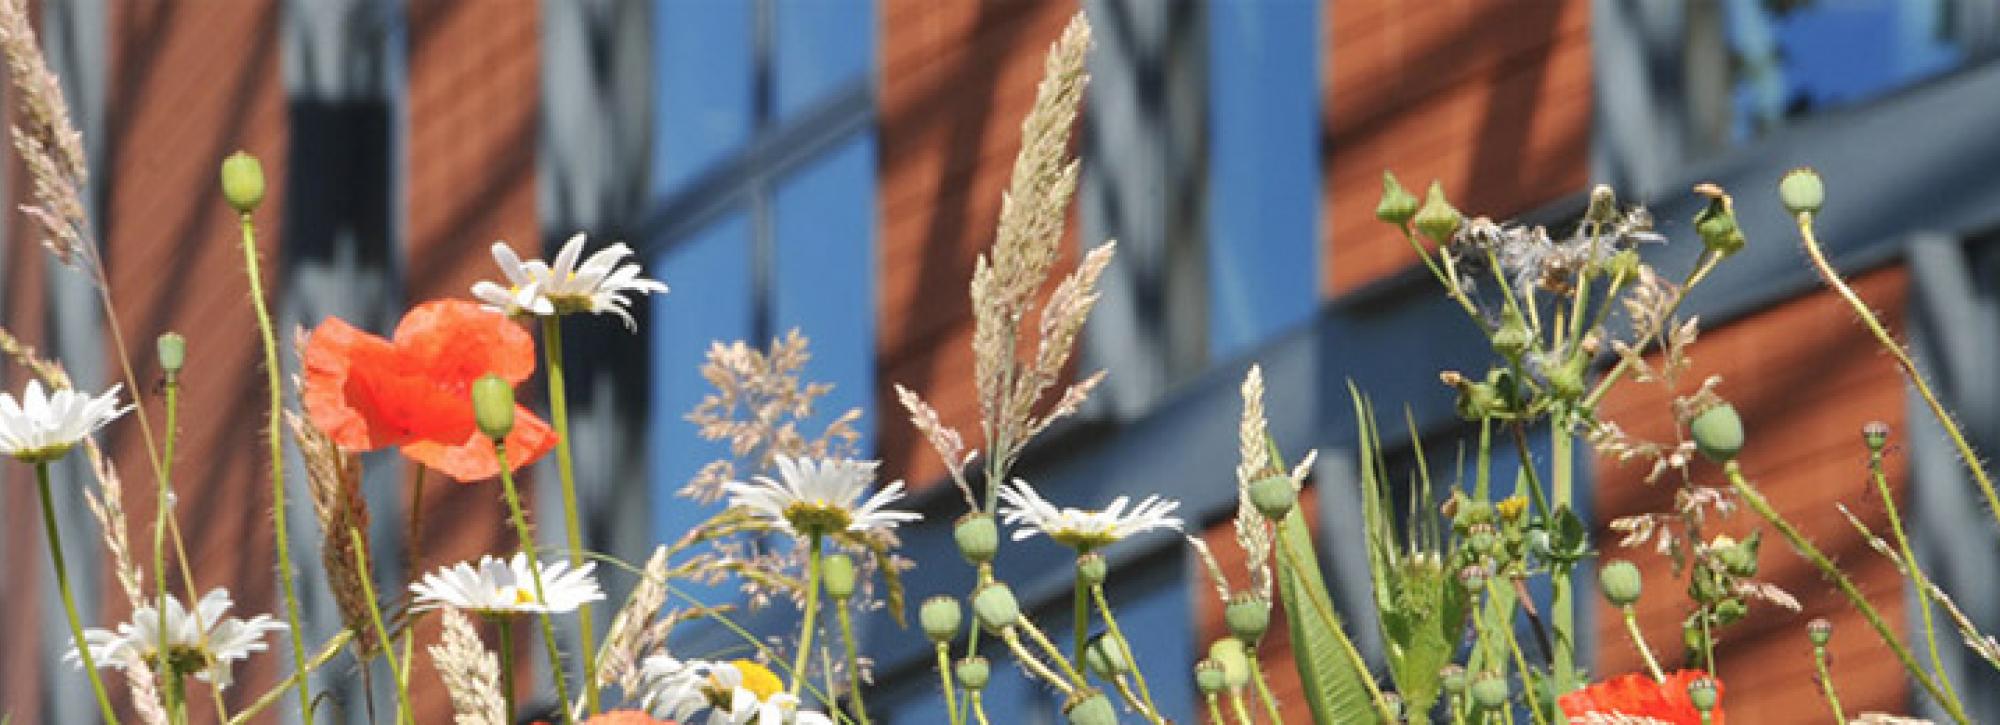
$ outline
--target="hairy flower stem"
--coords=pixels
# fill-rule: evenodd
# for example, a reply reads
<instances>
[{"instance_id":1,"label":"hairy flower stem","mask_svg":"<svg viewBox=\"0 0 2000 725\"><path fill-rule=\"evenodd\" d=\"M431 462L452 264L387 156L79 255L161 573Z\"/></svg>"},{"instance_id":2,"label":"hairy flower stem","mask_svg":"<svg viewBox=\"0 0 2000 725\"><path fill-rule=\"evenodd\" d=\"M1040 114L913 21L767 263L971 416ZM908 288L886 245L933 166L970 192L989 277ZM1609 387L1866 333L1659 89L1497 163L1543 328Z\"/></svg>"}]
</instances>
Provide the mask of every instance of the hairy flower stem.
<instances>
[{"instance_id":1,"label":"hairy flower stem","mask_svg":"<svg viewBox=\"0 0 2000 725\"><path fill-rule=\"evenodd\" d=\"M342 629L324 644L308 662L308 669L294 672L284 681L277 683L268 691L241 712L235 714L227 720L228 725L241 725L276 703L292 685L292 680L302 679L315 669L324 665L339 655L344 647L353 640L354 634L352 630Z\"/></svg>"},{"instance_id":2,"label":"hairy flower stem","mask_svg":"<svg viewBox=\"0 0 2000 725\"><path fill-rule=\"evenodd\" d=\"M855 639L851 616L846 601L836 603L835 612L843 639L846 666L850 683L849 698L857 720L862 725L871 725L863 699L862 675L858 655L858 644Z\"/></svg>"},{"instance_id":3,"label":"hairy flower stem","mask_svg":"<svg viewBox=\"0 0 2000 725\"><path fill-rule=\"evenodd\" d=\"M1549 725L1540 702L1536 687L1524 685L1523 692L1529 713L1536 725ZM1507 633L1509 649L1518 672L1522 673L1523 683L1529 682L1528 675L1531 671L1527 663L1524 651L1511 629Z\"/></svg>"},{"instance_id":4,"label":"hairy flower stem","mask_svg":"<svg viewBox=\"0 0 2000 725\"><path fill-rule=\"evenodd\" d=\"M1947 713L1955 722L1963 724L1971 722L1956 699L1948 698L1897 637L1866 597L1846 574L1770 504L1768 500L1742 475L1739 462L1732 461L1723 468L1734 491L1761 517L1777 529L1784 538L1825 577L1833 581L1851 605L1860 611L1881 640L1889 647L1906 670Z\"/></svg>"},{"instance_id":5,"label":"hairy flower stem","mask_svg":"<svg viewBox=\"0 0 2000 725\"><path fill-rule=\"evenodd\" d=\"M515 668L514 661L517 656L517 646L512 629L512 623L508 617L491 617L498 633L501 671L499 684L503 697L504 717L511 719L517 711L517 698L515 684Z\"/></svg>"},{"instance_id":6,"label":"hairy flower stem","mask_svg":"<svg viewBox=\"0 0 2000 725\"><path fill-rule=\"evenodd\" d=\"M1090 623L1088 588L1079 570L1075 576L1073 586L1073 627L1072 656L1073 664L1079 668L1084 667L1084 650Z\"/></svg>"},{"instance_id":7,"label":"hairy flower stem","mask_svg":"<svg viewBox=\"0 0 2000 725\"><path fill-rule=\"evenodd\" d=\"M942 691L947 708L950 725L963 725L958 708L958 698L953 682L952 669L949 659L949 647L947 643L939 642L934 647L936 656Z\"/></svg>"},{"instance_id":8,"label":"hairy flower stem","mask_svg":"<svg viewBox=\"0 0 2000 725\"><path fill-rule=\"evenodd\" d=\"M153 536L153 565L157 596L159 621L157 632L168 632L166 612L167 582L165 558L166 532L171 506L170 476L176 441L179 376L177 370L168 370L165 375L166 432L161 474L157 477L156 506ZM162 647L157 657L156 669L163 678L174 678L167 649ZM170 695L186 696L184 687L175 687Z\"/></svg>"},{"instance_id":9,"label":"hairy flower stem","mask_svg":"<svg viewBox=\"0 0 2000 725\"><path fill-rule=\"evenodd\" d=\"M1121 648L1127 657L1136 659L1136 653L1117 622L1105 595L1103 585L1092 586L1090 592L1106 622L1110 635ZM1145 704L1144 713L1155 722L1160 722L1159 710L1151 695L1143 674L1143 669L1133 662L1132 671L1139 691ZM1261 681L1261 672L1257 667L1253 650L1250 654L1251 667Z\"/></svg>"},{"instance_id":10,"label":"hairy flower stem","mask_svg":"<svg viewBox=\"0 0 2000 725\"><path fill-rule=\"evenodd\" d=\"M1229 690L1228 697L1231 709L1239 725L1254 725L1254 720L1246 706L1241 688L1233 688Z\"/></svg>"},{"instance_id":11,"label":"hairy flower stem","mask_svg":"<svg viewBox=\"0 0 2000 725\"><path fill-rule=\"evenodd\" d=\"M1665 677L1662 670L1638 625L1636 614L1631 605L1621 606L1621 615L1628 635L1636 648L1642 656L1649 672L1656 682L1665 682Z\"/></svg>"},{"instance_id":12,"label":"hairy flower stem","mask_svg":"<svg viewBox=\"0 0 2000 725\"><path fill-rule=\"evenodd\" d=\"M1277 701L1269 685L1258 656L1255 650L1251 649L1246 655L1252 677L1252 684L1258 696L1264 707L1267 718L1276 725L1283 725L1284 721ZM1136 666L1134 672L1140 671Z\"/></svg>"},{"instance_id":13,"label":"hairy flower stem","mask_svg":"<svg viewBox=\"0 0 2000 725\"><path fill-rule=\"evenodd\" d=\"M1555 694L1559 696L1577 689L1575 659L1575 604L1573 600L1573 568L1565 564L1552 567L1550 621L1553 632L1553 649L1552 664ZM1570 432L1568 416L1559 412L1551 422L1551 441L1552 515L1559 515L1572 507L1574 482L1572 446L1574 440Z\"/></svg>"},{"instance_id":14,"label":"hairy flower stem","mask_svg":"<svg viewBox=\"0 0 2000 725\"><path fill-rule=\"evenodd\" d=\"M1932 608L1932 587L1905 532L1899 510L1885 476L1881 451L1871 451L1869 466L1872 480L1879 495L1882 499L1907 572L1916 585L1919 596L1920 611L1930 660L1942 690L1953 699L1959 698L1943 664L1936 634Z\"/></svg>"},{"instance_id":15,"label":"hairy flower stem","mask_svg":"<svg viewBox=\"0 0 2000 725\"><path fill-rule=\"evenodd\" d=\"M105 721L115 725L119 722L111 704L84 634L69 583L52 502L47 460L34 463L48 547L68 622L82 667L88 675Z\"/></svg>"},{"instance_id":16,"label":"hairy flower stem","mask_svg":"<svg viewBox=\"0 0 2000 725\"><path fill-rule=\"evenodd\" d=\"M580 568L585 560L577 501L563 362L560 320L558 316L541 317L547 382L553 426L557 436L557 459L565 521L570 566ZM578 606L579 627L583 652L584 680L583 686L587 714L599 713L599 691L596 685L595 658L589 655L595 652L595 636L591 607L587 602Z\"/></svg>"},{"instance_id":17,"label":"hairy flower stem","mask_svg":"<svg viewBox=\"0 0 2000 725\"><path fill-rule=\"evenodd\" d=\"M272 485L272 522L278 557L278 578L285 603L295 669L305 670L306 656L300 608L293 581L294 577L288 542L286 494L284 480L283 440L281 434L282 385L275 335L262 286L252 214L244 213L239 216L246 277L262 344L268 394L268 405L265 436L268 442ZM307 725L313 724L313 709L308 678L299 678L297 685L302 720ZM164 472L156 458L155 466L164 480Z\"/></svg>"},{"instance_id":18,"label":"hairy flower stem","mask_svg":"<svg viewBox=\"0 0 2000 725\"><path fill-rule=\"evenodd\" d=\"M1825 647L1816 644L1813 648L1813 657L1816 675L1825 698L1836 723L1840 725L1846 725L1847 720L1830 676L1827 653Z\"/></svg>"},{"instance_id":19,"label":"hairy flower stem","mask_svg":"<svg viewBox=\"0 0 2000 725\"><path fill-rule=\"evenodd\" d=\"M973 691L969 693L969 706L973 713L979 725L991 725L984 710L982 695L980 691Z\"/></svg>"},{"instance_id":20,"label":"hairy flower stem","mask_svg":"<svg viewBox=\"0 0 2000 725\"><path fill-rule=\"evenodd\" d=\"M547 602L536 545L536 540L526 518L508 461L504 439L493 439L505 495L520 542L520 548L528 560L536 601L543 604ZM575 715L568 705L570 697L550 614L545 610L538 613L549 665L557 690L558 702L562 703L565 720L575 723Z\"/></svg>"},{"instance_id":21,"label":"hairy flower stem","mask_svg":"<svg viewBox=\"0 0 2000 725\"><path fill-rule=\"evenodd\" d=\"M1213 725L1224 725L1226 721L1223 716L1219 706L1219 699L1217 695L1213 693L1207 693L1205 698L1210 718L1209 722Z\"/></svg>"},{"instance_id":22,"label":"hairy flower stem","mask_svg":"<svg viewBox=\"0 0 2000 725\"><path fill-rule=\"evenodd\" d=\"M999 635L1002 641L1014 655L1017 662L1024 670L1046 681L1067 697L1074 692L1073 686L1069 680L1051 670L1021 643L1015 628L1011 627L1001 631ZM1068 663L1057 653L1054 660L1066 668ZM975 704L979 693L975 691L973 695Z\"/></svg>"},{"instance_id":23,"label":"hairy flower stem","mask_svg":"<svg viewBox=\"0 0 2000 725\"><path fill-rule=\"evenodd\" d=\"M816 623L817 612L819 608L818 596L821 585L821 564L823 544L820 534L809 534L809 551L807 561L807 580L801 630L793 667L790 694L796 697L804 681Z\"/></svg>"},{"instance_id":24,"label":"hairy flower stem","mask_svg":"<svg viewBox=\"0 0 2000 725\"><path fill-rule=\"evenodd\" d=\"M374 634L381 646L379 648L390 667L392 676L397 680L398 722L414 722L414 711L411 706L407 689L403 684L407 681L403 676L407 658L400 662L396 656L383 620L372 582L373 576L366 550L366 542L359 530L350 526L348 530L365 599L368 603Z\"/></svg>"}]
</instances>

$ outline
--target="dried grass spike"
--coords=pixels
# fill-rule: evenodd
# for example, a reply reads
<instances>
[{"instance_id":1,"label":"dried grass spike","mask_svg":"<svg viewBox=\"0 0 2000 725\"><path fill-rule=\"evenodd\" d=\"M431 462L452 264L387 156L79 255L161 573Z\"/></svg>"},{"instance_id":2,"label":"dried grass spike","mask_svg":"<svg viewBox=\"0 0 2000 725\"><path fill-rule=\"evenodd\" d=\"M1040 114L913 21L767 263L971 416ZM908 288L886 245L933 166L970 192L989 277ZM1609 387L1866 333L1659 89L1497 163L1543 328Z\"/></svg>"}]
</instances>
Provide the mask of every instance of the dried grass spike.
<instances>
[{"instance_id":1,"label":"dried grass spike","mask_svg":"<svg viewBox=\"0 0 2000 725\"><path fill-rule=\"evenodd\" d=\"M483 645L470 619L456 609L446 608L443 615L444 623L441 644L427 647L448 693L454 709L454 722L458 725L506 725L505 702L499 688L499 667L497 657Z\"/></svg>"}]
</instances>

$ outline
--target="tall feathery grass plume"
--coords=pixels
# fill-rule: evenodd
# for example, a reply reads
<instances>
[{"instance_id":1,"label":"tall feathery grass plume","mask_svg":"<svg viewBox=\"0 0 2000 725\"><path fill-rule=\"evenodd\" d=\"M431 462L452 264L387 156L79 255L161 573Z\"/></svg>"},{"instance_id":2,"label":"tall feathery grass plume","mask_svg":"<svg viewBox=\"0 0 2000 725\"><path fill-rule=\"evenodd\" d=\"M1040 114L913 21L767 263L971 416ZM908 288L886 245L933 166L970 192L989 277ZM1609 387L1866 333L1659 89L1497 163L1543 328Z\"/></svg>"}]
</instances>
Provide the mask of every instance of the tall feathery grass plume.
<instances>
[{"instance_id":1,"label":"tall feathery grass plume","mask_svg":"<svg viewBox=\"0 0 2000 725\"><path fill-rule=\"evenodd\" d=\"M1054 422L1077 411L1103 377L1100 371L1071 384L1039 415L1035 411L1059 380L1074 350L1075 339L1098 297L1096 282L1112 259L1112 243L1090 250L1039 309L1038 343L1032 352L1022 350L1023 327L1058 258L1068 209L1078 182L1079 162L1070 152L1071 135L1088 80L1084 65L1092 34L1086 16L1078 12L1051 48L1032 108L1022 123L1022 140L1001 205L995 240L989 252L976 258L970 293L974 324L975 383L980 404L987 482L1001 481L1026 443ZM963 471L978 454L964 450L961 435L943 424L936 412L915 393L897 385L897 395L916 426L942 458L956 484L975 509L992 510L998 489L990 487L981 507Z\"/></svg>"},{"instance_id":2,"label":"tall feathery grass plume","mask_svg":"<svg viewBox=\"0 0 2000 725\"><path fill-rule=\"evenodd\" d=\"M457 609L447 608L444 612L440 644L426 647L452 703L456 725L505 725L509 722L499 684L500 669L497 657L485 647L470 619Z\"/></svg>"},{"instance_id":3,"label":"tall feathery grass plume","mask_svg":"<svg viewBox=\"0 0 2000 725\"><path fill-rule=\"evenodd\" d=\"M1272 473L1272 462L1270 456L1268 426L1264 405L1264 383L1260 365L1251 365L1240 388L1244 406L1239 426L1239 463L1236 470L1238 489L1238 508L1234 519L1235 538L1245 554L1244 565L1250 578L1250 587L1262 601L1270 601L1273 585L1270 563L1274 547L1268 519L1252 504L1250 493L1251 485L1259 479Z\"/></svg>"},{"instance_id":4,"label":"tall feathery grass plume","mask_svg":"<svg viewBox=\"0 0 2000 725\"><path fill-rule=\"evenodd\" d=\"M655 631L647 625L664 604L667 595L668 549L658 546L642 569L640 578L611 622L607 635L597 654L598 660L596 686L602 687L617 683L627 694L635 692L639 684L639 669L637 664L645 652L660 643L651 636Z\"/></svg>"},{"instance_id":5,"label":"tall feathery grass plume","mask_svg":"<svg viewBox=\"0 0 2000 725\"><path fill-rule=\"evenodd\" d=\"M305 464L307 485L313 511L322 531L321 552L322 566L343 625L355 633L356 655L365 660L378 647L371 625L371 603L367 600L361 578L372 574L358 570L351 531L367 532L371 517L361 492L362 467L355 456L343 451L324 433L295 411L287 409L283 417Z\"/></svg>"},{"instance_id":6,"label":"tall feathery grass plume","mask_svg":"<svg viewBox=\"0 0 2000 725\"><path fill-rule=\"evenodd\" d=\"M5 0L0 3L0 54L4 54L13 86L19 95L17 106L20 111L10 129L11 139L33 181L32 194L37 204L23 206L21 210L36 221L47 235L43 243L62 263L76 268L81 258L96 284L104 283L90 240L83 196L88 180L88 167L80 132L76 129L58 80L40 49L24 0Z\"/></svg>"}]
</instances>

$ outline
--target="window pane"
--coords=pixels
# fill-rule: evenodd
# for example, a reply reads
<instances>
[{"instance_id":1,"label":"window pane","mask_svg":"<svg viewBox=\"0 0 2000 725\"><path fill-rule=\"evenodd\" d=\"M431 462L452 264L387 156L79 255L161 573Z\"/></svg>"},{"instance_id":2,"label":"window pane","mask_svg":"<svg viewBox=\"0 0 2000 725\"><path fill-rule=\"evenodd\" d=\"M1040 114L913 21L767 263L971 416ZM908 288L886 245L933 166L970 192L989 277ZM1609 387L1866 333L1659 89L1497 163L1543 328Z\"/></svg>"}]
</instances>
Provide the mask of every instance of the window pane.
<instances>
[{"instance_id":1,"label":"window pane","mask_svg":"<svg viewBox=\"0 0 2000 725\"><path fill-rule=\"evenodd\" d=\"M704 0L659 0L654 17L656 80L656 132L653 152L654 194L671 194L688 180L745 143L753 130L752 39L754 3Z\"/></svg>"},{"instance_id":2,"label":"window pane","mask_svg":"<svg viewBox=\"0 0 2000 725\"><path fill-rule=\"evenodd\" d=\"M1827 0L1819 2L1765 3L1733 0L1727 4L1725 22L1738 67L1734 95L1733 133L1738 140L1749 139L1790 119L1861 102L1953 69L1965 60L1963 49L1950 35L1947 20L1957 3L1946 0Z\"/></svg>"},{"instance_id":3,"label":"window pane","mask_svg":"<svg viewBox=\"0 0 2000 725\"><path fill-rule=\"evenodd\" d=\"M1306 0L1224 0L1210 6L1210 126L1209 231L1210 295L1209 326L1211 359L1223 359L1308 319L1316 305L1318 272L1316 227L1319 183L1319 106L1316 5Z\"/></svg>"},{"instance_id":4,"label":"window pane","mask_svg":"<svg viewBox=\"0 0 2000 725\"><path fill-rule=\"evenodd\" d=\"M803 429L810 435L842 411L858 407L867 412L860 429L865 435L872 427L875 413L867 410L872 399L875 334L874 165L876 147L872 131L857 136L783 180L776 193L774 295L774 335L797 326L812 342L813 358L806 372L808 380L833 383L834 388L816 407L816 421Z\"/></svg>"},{"instance_id":5,"label":"window pane","mask_svg":"<svg viewBox=\"0 0 2000 725\"><path fill-rule=\"evenodd\" d=\"M698 373L711 341L732 341L746 338L751 333L750 232L746 217L739 211L695 236L676 242L648 267L673 288L671 294L651 296L653 315L650 327L652 366L649 432L655 491L655 537L669 542L715 511L676 494L705 463L727 454L726 444L702 442L683 418L712 388Z\"/></svg>"},{"instance_id":6,"label":"window pane","mask_svg":"<svg viewBox=\"0 0 2000 725\"><path fill-rule=\"evenodd\" d=\"M782 119L821 100L829 92L865 78L872 68L875 15L872 0L771 0L775 10L776 101L777 115Z\"/></svg>"}]
</instances>

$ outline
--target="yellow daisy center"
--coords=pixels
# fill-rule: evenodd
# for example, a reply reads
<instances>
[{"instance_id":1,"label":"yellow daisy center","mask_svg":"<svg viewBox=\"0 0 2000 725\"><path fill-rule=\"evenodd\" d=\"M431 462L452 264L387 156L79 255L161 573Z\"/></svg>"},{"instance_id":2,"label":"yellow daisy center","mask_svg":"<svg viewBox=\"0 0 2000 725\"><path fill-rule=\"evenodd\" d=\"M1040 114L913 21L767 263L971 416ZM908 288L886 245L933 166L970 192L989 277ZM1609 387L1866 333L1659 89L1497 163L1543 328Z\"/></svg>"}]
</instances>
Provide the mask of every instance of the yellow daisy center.
<instances>
[{"instance_id":1,"label":"yellow daisy center","mask_svg":"<svg viewBox=\"0 0 2000 725\"><path fill-rule=\"evenodd\" d=\"M536 603L536 599L533 593L526 589L520 588L514 588L514 604L519 605L527 605Z\"/></svg>"},{"instance_id":2,"label":"yellow daisy center","mask_svg":"<svg viewBox=\"0 0 2000 725\"><path fill-rule=\"evenodd\" d=\"M851 515L845 508L822 502L801 502L790 503L783 511L783 516L793 529L803 534L812 535L820 535L831 534L847 530L852 521Z\"/></svg>"},{"instance_id":3,"label":"yellow daisy center","mask_svg":"<svg viewBox=\"0 0 2000 725\"><path fill-rule=\"evenodd\" d=\"M738 659L731 663L742 676L741 687L753 693L759 701L763 701L783 690L783 684L773 672L764 666L748 660Z\"/></svg>"}]
</instances>

